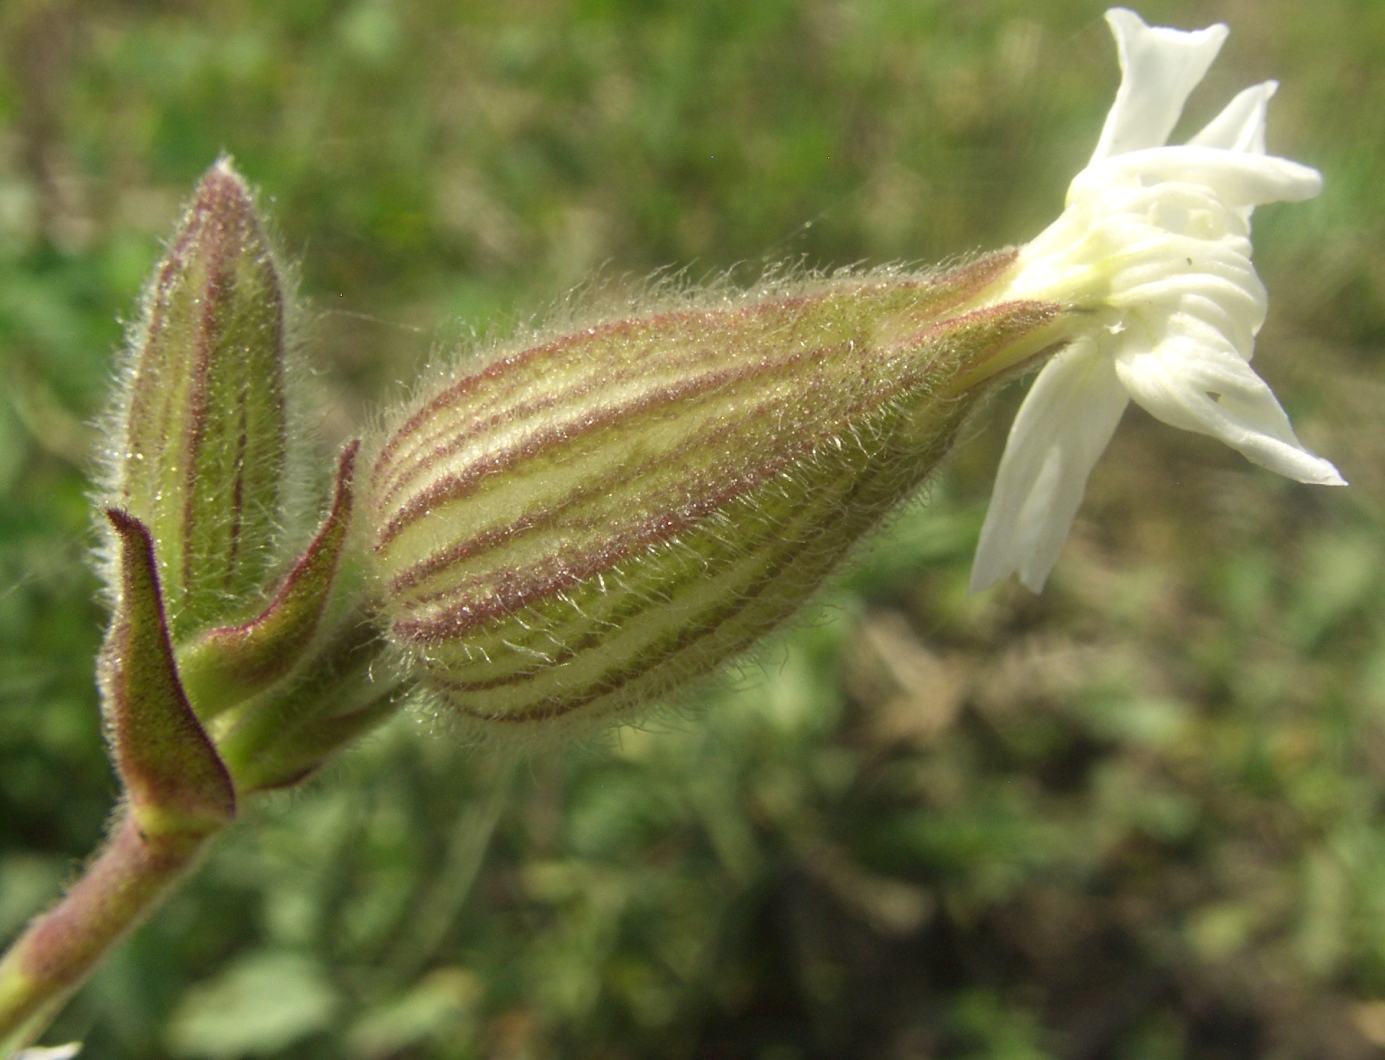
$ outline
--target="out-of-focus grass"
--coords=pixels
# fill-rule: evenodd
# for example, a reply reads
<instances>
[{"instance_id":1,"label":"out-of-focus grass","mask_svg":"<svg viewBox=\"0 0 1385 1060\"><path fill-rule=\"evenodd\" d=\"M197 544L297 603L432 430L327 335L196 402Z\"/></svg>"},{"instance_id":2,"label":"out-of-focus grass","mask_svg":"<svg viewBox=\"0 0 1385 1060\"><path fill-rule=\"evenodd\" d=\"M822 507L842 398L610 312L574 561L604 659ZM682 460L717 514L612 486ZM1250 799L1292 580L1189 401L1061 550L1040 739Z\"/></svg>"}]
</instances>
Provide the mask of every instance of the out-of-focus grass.
<instances>
[{"instance_id":1,"label":"out-of-focus grass","mask_svg":"<svg viewBox=\"0 0 1385 1060\"><path fill-rule=\"evenodd\" d=\"M99 1057L1180 1057L1368 1057L1385 1045L1385 615L1380 346L1385 336L1385 85L1376 74L1385 6L1365 0L1145 4L1149 20L1192 27L1225 18L1234 31L1192 118L1251 81L1279 77L1270 146L1323 168L1327 191L1313 204L1257 212L1257 258L1274 298L1257 360L1309 444L1339 462L1352 490L1314 491L1274 479L1214 445L1129 416L1101 467L1049 590L1038 599L1011 585L970 600L964 578L1012 399L806 621L739 670L701 689L687 719L505 771L409 718L366 743L303 793L259 806L189 887L119 953L63 1021ZM301 272L325 438L341 437L437 347L527 318L596 271L636 278L668 266L697 277L791 258L815 267L944 256L1026 239L1050 219L1094 140L1116 79L1099 4L911 0L494 2L13 0L0 9L0 778L0 933L17 928L97 840L114 790L97 731L89 665L102 621L82 559L90 540L84 473L120 327L192 181L223 150L257 183Z\"/></svg>"}]
</instances>

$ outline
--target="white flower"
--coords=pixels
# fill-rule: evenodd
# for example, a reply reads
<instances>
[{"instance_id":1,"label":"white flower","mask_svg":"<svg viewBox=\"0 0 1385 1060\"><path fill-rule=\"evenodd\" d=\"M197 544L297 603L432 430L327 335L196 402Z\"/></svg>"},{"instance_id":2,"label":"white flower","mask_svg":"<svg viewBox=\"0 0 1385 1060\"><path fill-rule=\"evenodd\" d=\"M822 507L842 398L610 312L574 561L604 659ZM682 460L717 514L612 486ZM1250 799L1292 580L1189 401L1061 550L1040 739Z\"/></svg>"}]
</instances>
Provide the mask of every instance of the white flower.
<instances>
[{"instance_id":1,"label":"white flower","mask_svg":"<svg viewBox=\"0 0 1385 1060\"><path fill-rule=\"evenodd\" d=\"M1333 465L1303 448L1272 392L1248 365L1267 306L1266 293L1250 262L1249 217L1256 204L1309 199L1320 191L1320 174L1293 161L1264 155L1265 111L1277 84L1271 81L1245 90L1185 146L1164 145L1191 91L1204 76L1229 31L1221 24L1194 33L1148 26L1133 12L1118 8L1106 12L1118 48L1122 80L1090 164L1072 180L1063 215L1021 252L1014 278L1001 297L1050 299L1082 309L1086 325L1038 375L1011 429L974 563L970 589L977 592L1013 572L1031 591L1040 591L1056 560L1081 501L1089 474L1131 398L1166 424L1215 436L1256 463L1303 483L1345 484Z\"/></svg>"}]
</instances>

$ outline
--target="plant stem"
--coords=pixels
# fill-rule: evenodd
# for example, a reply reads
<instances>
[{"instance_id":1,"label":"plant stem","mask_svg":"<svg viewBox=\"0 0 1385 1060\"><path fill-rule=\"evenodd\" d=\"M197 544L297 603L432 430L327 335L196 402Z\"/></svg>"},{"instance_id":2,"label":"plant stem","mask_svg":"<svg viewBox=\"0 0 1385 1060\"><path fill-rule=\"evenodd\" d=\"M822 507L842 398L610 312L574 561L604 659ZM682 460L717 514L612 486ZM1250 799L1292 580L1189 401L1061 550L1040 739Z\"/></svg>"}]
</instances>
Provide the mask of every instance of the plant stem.
<instances>
[{"instance_id":1,"label":"plant stem","mask_svg":"<svg viewBox=\"0 0 1385 1060\"><path fill-rule=\"evenodd\" d=\"M0 1060L35 1042L71 995L87 978L103 957L162 900L174 884L195 866L209 840L221 827L153 833L143 833L134 815L123 810L106 845L56 907L35 919L0 961Z\"/></svg>"}]
</instances>

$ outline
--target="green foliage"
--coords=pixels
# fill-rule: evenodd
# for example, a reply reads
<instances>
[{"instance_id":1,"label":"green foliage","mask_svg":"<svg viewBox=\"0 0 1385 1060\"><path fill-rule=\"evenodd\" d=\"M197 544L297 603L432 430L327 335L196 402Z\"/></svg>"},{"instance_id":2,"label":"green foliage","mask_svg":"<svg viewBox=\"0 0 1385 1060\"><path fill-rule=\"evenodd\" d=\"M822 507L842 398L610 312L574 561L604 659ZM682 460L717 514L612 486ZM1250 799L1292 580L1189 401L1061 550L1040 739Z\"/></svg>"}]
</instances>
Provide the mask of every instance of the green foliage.
<instances>
[{"instance_id":1,"label":"green foliage","mask_svg":"<svg viewBox=\"0 0 1385 1060\"><path fill-rule=\"evenodd\" d=\"M441 722L401 718L298 796L267 800L80 997L60 1027L100 1057L1097 1057L1358 1057L1385 1040L1385 486L1378 351L1385 328L1385 223L1377 205L1385 139L1385 89L1376 73L1385 7L1347 0L1219 6L1164 0L1142 9L1149 20L1188 27L1225 16L1234 31L1206 100L1272 75L1284 84L1271 110L1271 148L1321 167L1327 191L1311 206L1257 212L1257 259L1273 298L1257 361L1311 447L1337 461L1353 489L1317 494L1249 467L1219 447L1127 416L1044 597L1011 586L968 599L965 573L1011 406L1008 402L811 618L684 704L676 720L508 771L459 745ZM337 441L438 345L530 315L600 268L637 277L670 265L700 276L800 256L811 266L939 257L1026 239L1057 213L1066 181L1088 155L1117 78L1098 4L596 0L562 3L230 2L188 5L21 0L0 7L0 932L12 932L97 841L114 787L100 743L91 671L103 618L82 559L93 542L85 476L121 326L191 183L224 149L262 190L317 317L306 340Z\"/></svg>"}]
</instances>

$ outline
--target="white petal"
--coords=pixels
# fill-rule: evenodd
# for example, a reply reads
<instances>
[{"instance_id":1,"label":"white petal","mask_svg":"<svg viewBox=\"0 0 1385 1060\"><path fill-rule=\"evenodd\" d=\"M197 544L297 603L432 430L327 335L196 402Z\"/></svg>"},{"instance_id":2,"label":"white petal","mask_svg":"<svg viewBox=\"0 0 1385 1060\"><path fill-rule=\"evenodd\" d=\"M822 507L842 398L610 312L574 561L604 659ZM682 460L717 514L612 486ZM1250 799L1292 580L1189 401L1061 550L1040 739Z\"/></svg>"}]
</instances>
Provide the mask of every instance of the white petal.
<instances>
[{"instance_id":1,"label":"white petal","mask_svg":"<svg viewBox=\"0 0 1385 1060\"><path fill-rule=\"evenodd\" d=\"M1092 159L1093 162L1134 150L1165 145L1193 88L1202 80L1229 32L1222 23L1194 32L1149 27L1132 11L1116 7L1105 14L1116 41L1123 78Z\"/></svg>"},{"instance_id":2,"label":"white petal","mask_svg":"<svg viewBox=\"0 0 1385 1060\"><path fill-rule=\"evenodd\" d=\"M1129 314L1132 333L1126 341L1133 341L1134 331L1144 328L1148 348L1155 346L1176 315L1179 329L1189 337L1200 335L1211 344L1229 343L1244 361L1252 359L1253 342L1266 316L1268 296L1248 257L1231 238L1215 241L1179 241L1168 237L1161 255L1156 246L1146 262L1131 254L1138 264L1124 269L1113 283L1108 304Z\"/></svg>"},{"instance_id":3,"label":"white petal","mask_svg":"<svg viewBox=\"0 0 1385 1060\"><path fill-rule=\"evenodd\" d=\"M1268 102L1276 92L1278 85L1277 81L1268 81L1241 91L1211 122L1187 142L1191 146L1201 146L1263 155L1265 151L1265 133Z\"/></svg>"},{"instance_id":4,"label":"white petal","mask_svg":"<svg viewBox=\"0 0 1385 1060\"><path fill-rule=\"evenodd\" d=\"M1083 339L1054 357L1035 379L1011 429L980 538L970 580L973 594L1014 572L1031 592L1040 591L1058 556L1084 494L1090 471L1108 444L1128 400L1115 375L1110 358L1099 352L1094 343Z\"/></svg>"},{"instance_id":5,"label":"white petal","mask_svg":"<svg viewBox=\"0 0 1385 1060\"><path fill-rule=\"evenodd\" d=\"M1132 151L1085 170L1075 178L1070 197L1081 187L1078 182L1141 180L1148 184L1160 182L1206 186L1229 205L1260 205L1271 202L1297 202L1316 196L1321 190L1321 175L1313 168L1275 156L1258 155L1203 146L1184 145L1172 147L1158 147Z\"/></svg>"},{"instance_id":6,"label":"white petal","mask_svg":"<svg viewBox=\"0 0 1385 1060\"><path fill-rule=\"evenodd\" d=\"M1115 358L1115 373L1132 398L1153 415L1174 427L1210 435L1237 450L1253 462L1299 482L1327 485L1346 484L1333 464L1307 451L1295 436L1287 416L1267 385L1236 352L1223 343L1208 343L1206 335L1184 335L1174 331L1153 349L1132 347L1121 350Z\"/></svg>"}]
</instances>

